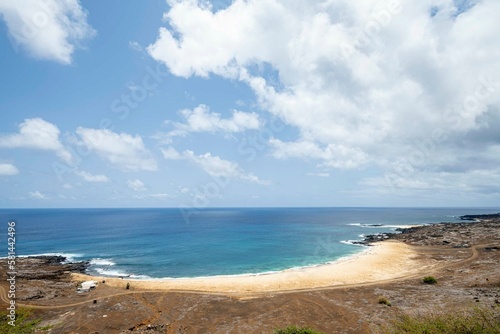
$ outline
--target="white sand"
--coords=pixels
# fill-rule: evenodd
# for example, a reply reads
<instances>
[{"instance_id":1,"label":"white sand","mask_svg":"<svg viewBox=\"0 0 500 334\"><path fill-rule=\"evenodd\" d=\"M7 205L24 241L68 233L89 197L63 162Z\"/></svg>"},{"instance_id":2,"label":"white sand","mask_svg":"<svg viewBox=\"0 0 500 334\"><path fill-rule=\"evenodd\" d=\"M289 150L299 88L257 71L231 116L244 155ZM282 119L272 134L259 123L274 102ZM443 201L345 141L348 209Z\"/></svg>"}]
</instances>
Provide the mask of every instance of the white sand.
<instances>
[{"instance_id":1,"label":"white sand","mask_svg":"<svg viewBox=\"0 0 500 334\"><path fill-rule=\"evenodd\" d=\"M256 275L223 276L196 278L136 280L93 276L78 274L73 274L73 279L79 281L94 279L98 281L106 280L106 285L125 287L126 283L130 283L131 289L152 290L176 290L236 294L245 294L294 290L367 283L393 279L414 273L425 265L416 259L416 254L412 248L404 243L395 241L386 241L370 247L363 252L325 265L287 270L275 273Z\"/></svg>"}]
</instances>

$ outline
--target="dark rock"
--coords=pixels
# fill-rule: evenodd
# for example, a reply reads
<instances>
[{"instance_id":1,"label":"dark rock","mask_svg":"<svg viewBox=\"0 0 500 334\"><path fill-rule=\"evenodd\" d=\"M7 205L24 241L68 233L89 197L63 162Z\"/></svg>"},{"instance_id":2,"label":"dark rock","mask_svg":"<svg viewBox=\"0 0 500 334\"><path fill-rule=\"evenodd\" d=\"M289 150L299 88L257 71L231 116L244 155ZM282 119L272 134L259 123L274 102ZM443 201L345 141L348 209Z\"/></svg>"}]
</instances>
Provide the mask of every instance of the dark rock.
<instances>
[{"instance_id":1,"label":"dark rock","mask_svg":"<svg viewBox=\"0 0 500 334\"><path fill-rule=\"evenodd\" d=\"M495 218L490 220L481 220L465 223L445 222L414 227L404 228L398 228L395 233L385 233L370 235L366 236L362 241L357 242L357 244L368 245L389 239L403 241L409 244L422 245L442 245L448 245L455 248L467 248L491 237L491 235L495 235L500 227L500 219ZM500 247L486 247L483 251L500 251ZM490 217L492 215L484 215Z\"/></svg>"},{"instance_id":2,"label":"dark rock","mask_svg":"<svg viewBox=\"0 0 500 334\"><path fill-rule=\"evenodd\" d=\"M500 218L500 213L494 213L496 214L491 214L473 215L464 215L459 218L462 220L477 220L492 219L496 219Z\"/></svg>"},{"instance_id":3,"label":"dark rock","mask_svg":"<svg viewBox=\"0 0 500 334\"><path fill-rule=\"evenodd\" d=\"M31 300L35 300L40 299L44 297L44 293L42 291L35 288L25 288L23 291L23 297L21 298L17 297L21 300L26 300L24 301Z\"/></svg>"},{"instance_id":4,"label":"dark rock","mask_svg":"<svg viewBox=\"0 0 500 334\"><path fill-rule=\"evenodd\" d=\"M66 261L67 259L66 257L62 256L45 256L41 255L43 256L31 256L27 258L39 259L44 261L44 263L49 264L60 264Z\"/></svg>"},{"instance_id":5,"label":"dark rock","mask_svg":"<svg viewBox=\"0 0 500 334\"><path fill-rule=\"evenodd\" d=\"M87 269L90 265L89 261L80 261L82 262L70 263L63 265L66 271L81 273L85 273Z\"/></svg>"},{"instance_id":6,"label":"dark rock","mask_svg":"<svg viewBox=\"0 0 500 334\"><path fill-rule=\"evenodd\" d=\"M16 259L17 278L29 280L59 280L70 272L84 273L91 263L87 261L72 263L65 263L66 258L61 256L37 256L35 257L20 258Z\"/></svg>"}]
</instances>

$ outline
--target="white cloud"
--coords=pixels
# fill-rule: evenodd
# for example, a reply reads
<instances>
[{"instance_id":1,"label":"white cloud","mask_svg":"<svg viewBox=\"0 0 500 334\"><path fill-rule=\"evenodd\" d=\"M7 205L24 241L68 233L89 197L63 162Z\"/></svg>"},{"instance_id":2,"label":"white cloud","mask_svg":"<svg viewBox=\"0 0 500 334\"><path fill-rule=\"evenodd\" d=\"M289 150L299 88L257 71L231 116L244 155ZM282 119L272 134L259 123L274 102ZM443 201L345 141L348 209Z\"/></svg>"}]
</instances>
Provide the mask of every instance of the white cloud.
<instances>
[{"instance_id":1,"label":"white cloud","mask_svg":"<svg viewBox=\"0 0 500 334\"><path fill-rule=\"evenodd\" d=\"M255 113L248 113L236 110L233 111L231 118L223 119L219 113L210 112L210 108L207 106L202 104L191 110L186 108L179 113L186 119L186 123L173 123L174 129L166 135L167 137L184 136L193 132L216 132L233 133L242 132L248 130L257 130L260 126L260 121L258 115Z\"/></svg>"},{"instance_id":2,"label":"white cloud","mask_svg":"<svg viewBox=\"0 0 500 334\"><path fill-rule=\"evenodd\" d=\"M253 183L264 184L269 184L269 182L260 180L259 178L251 173L247 173L235 162L230 161L222 159L217 156L212 156L211 153L207 153L200 155L196 155L191 151L185 151L184 156L189 160L195 163L201 167L206 173L214 177L224 177L233 179L233 178L245 180Z\"/></svg>"},{"instance_id":3,"label":"white cloud","mask_svg":"<svg viewBox=\"0 0 500 334\"><path fill-rule=\"evenodd\" d=\"M138 195L134 196L134 198L141 199L147 199L164 200L170 198L170 197L171 196L166 193L157 193L159 194L154 194Z\"/></svg>"},{"instance_id":4,"label":"white cloud","mask_svg":"<svg viewBox=\"0 0 500 334\"><path fill-rule=\"evenodd\" d=\"M10 36L15 44L21 46L36 58L54 60L64 64L70 64L72 55L76 48L80 46L82 40L93 37L96 33L87 22L87 13L81 6L78 0L46 0L42 1L34 0L2 0L0 4L0 14L6 23Z\"/></svg>"},{"instance_id":5,"label":"white cloud","mask_svg":"<svg viewBox=\"0 0 500 334\"><path fill-rule=\"evenodd\" d=\"M72 189L74 188L73 185L67 183L66 182L63 186L64 189L69 189L67 190Z\"/></svg>"},{"instance_id":6,"label":"white cloud","mask_svg":"<svg viewBox=\"0 0 500 334\"><path fill-rule=\"evenodd\" d=\"M156 59L165 63L175 75L186 77L193 75L208 76L210 72L229 74L234 67L270 56L278 49L278 45L271 46L268 42L282 35L289 25L283 23L289 16L284 7L275 1L236 1L226 9L213 14L205 2L191 1L171 2L171 10L163 15L174 29L182 35L182 40L174 38L175 32L160 28L158 40L148 47L148 52ZM268 36L260 41L257 39ZM186 61L187 56L191 59Z\"/></svg>"},{"instance_id":7,"label":"white cloud","mask_svg":"<svg viewBox=\"0 0 500 334\"><path fill-rule=\"evenodd\" d=\"M72 155L62 144L59 139L60 131L55 125L40 118L32 118L30 119L25 119L24 122L19 125L19 132L20 133L0 136L0 147L13 148L27 148L45 150L54 151L60 159L69 164L72 164Z\"/></svg>"},{"instance_id":8,"label":"white cloud","mask_svg":"<svg viewBox=\"0 0 500 334\"><path fill-rule=\"evenodd\" d=\"M81 170L77 170L76 169L75 174L81 177L86 181L89 182L104 183L109 181L108 177L104 175L94 175L88 172Z\"/></svg>"},{"instance_id":9,"label":"white cloud","mask_svg":"<svg viewBox=\"0 0 500 334\"><path fill-rule=\"evenodd\" d=\"M113 164L118 166L126 170L130 170L135 171L140 170L153 171L157 170L157 164L150 151L145 147L141 137L137 135L133 136L125 133L116 133L106 129L92 129L79 127L76 131L81 139L80 144L85 146L98 153L99 156Z\"/></svg>"},{"instance_id":10,"label":"white cloud","mask_svg":"<svg viewBox=\"0 0 500 334\"><path fill-rule=\"evenodd\" d=\"M312 142L303 141L295 142L283 142L274 138L270 138L270 144L275 150L273 155L278 159L297 158L301 158L305 159L309 158L322 161L319 165L320 166L339 168L355 168L365 163L367 159L367 155L359 149L346 147L342 145L329 144L324 149Z\"/></svg>"},{"instance_id":11,"label":"white cloud","mask_svg":"<svg viewBox=\"0 0 500 334\"><path fill-rule=\"evenodd\" d=\"M29 196L32 198L37 199L44 200L48 199L48 196L44 194L39 191L35 191L33 192L29 192Z\"/></svg>"},{"instance_id":12,"label":"white cloud","mask_svg":"<svg viewBox=\"0 0 500 334\"><path fill-rule=\"evenodd\" d=\"M162 148L161 151L165 159L170 160L178 160L183 159L183 157L178 151L171 147L169 147L165 149Z\"/></svg>"},{"instance_id":13,"label":"white cloud","mask_svg":"<svg viewBox=\"0 0 500 334\"><path fill-rule=\"evenodd\" d=\"M16 175L20 172L19 171L14 165L10 164L0 163L0 175L5 175L9 176Z\"/></svg>"},{"instance_id":14,"label":"white cloud","mask_svg":"<svg viewBox=\"0 0 500 334\"><path fill-rule=\"evenodd\" d=\"M127 183L128 187L137 192L144 191L148 190L147 189L142 181L138 180L139 179L135 179L133 180L128 180Z\"/></svg>"},{"instance_id":15,"label":"white cloud","mask_svg":"<svg viewBox=\"0 0 500 334\"><path fill-rule=\"evenodd\" d=\"M217 156L212 156L209 152L201 155L196 155L191 151L184 151L184 156L191 161L195 162L197 164L207 173L212 176L227 176L234 177L238 175L239 171L239 167L237 163L226 160L224 160Z\"/></svg>"},{"instance_id":16,"label":"white cloud","mask_svg":"<svg viewBox=\"0 0 500 334\"><path fill-rule=\"evenodd\" d=\"M419 193L431 196L442 194L448 196L466 196L470 194L500 195L500 168L495 168L490 170L483 169L464 172L460 171L450 172L439 171L439 172L415 170L413 173L406 174L388 173L379 177L367 178L361 181L360 184L369 186L381 193L389 193L413 196Z\"/></svg>"},{"instance_id":17,"label":"white cloud","mask_svg":"<svg viewBox=\"0 0 500 334\"><path fill-rule=\"evenodd\" d=\"M238 179L245 180L250 182L264 185L268 185L270 181L260 180L258 177L251 173L247 173L240 167L238 163L222 159L217 156L212 156L210 152L200 155L195 155L193 151L187 150L181 153L170 147L170 148L162 150L164 155L165 159L174 160L185 159L194 163L204 170L208 174L213 177L219 178Z\"/></svg>"},{"instance_id":18,"label":"white cloud","mask_svg":"<svg viewBox=\"0 0 500 334\"><path fill-rule=\"evenodd\" d=\"M319 166L334 168L357 168L372 164L390 173L406 160L415 160L414 153L429 138L434 148L417 163L410 163L413 169L426 171L424 183L428 183L452 162L456 168L466 156L468 175L483 176L473 173L479 168L471 158L480 152L490 171L494 171L494 147L500 140L494 132L500 125L498 114L500 107L500 45L498 41L500 2L495 0L480 0L465 11L456 7L456 2L449 0L436 0L385 2L339 0L335 1L236 0L228 7L213 13L205 1L172 1L170 9L164 16L170 28L160 28L158 40L147 48L150 55L167 66L174 75L185 77L217 75L246 83L254 91L262 108L279 117L298 130L298 138L286 141L274 138L270 142L275 157L281 159L296 158L317 161ZM277 73L277 78L267 77L262 64ZM429 14L437 7L436 15Z\"/></svg>"}]
</instances>

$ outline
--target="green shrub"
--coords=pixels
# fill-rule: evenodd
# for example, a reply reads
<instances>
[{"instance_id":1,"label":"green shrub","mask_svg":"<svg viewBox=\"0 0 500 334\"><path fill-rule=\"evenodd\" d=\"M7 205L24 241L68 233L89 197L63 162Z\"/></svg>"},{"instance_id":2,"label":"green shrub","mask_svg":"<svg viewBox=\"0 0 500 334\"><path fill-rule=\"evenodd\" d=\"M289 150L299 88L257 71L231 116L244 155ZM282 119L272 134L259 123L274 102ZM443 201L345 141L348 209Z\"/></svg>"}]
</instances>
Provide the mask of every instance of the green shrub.
<instances>
[{"instance_id":1,"label":"green shrub","mask_svg":"<svg viewBox=\"0 0 500 334\"><path fill-rule=\"evenodd\" d=\"M20 308L22 307L16 309L16 316L13 327L9 322L12 320L8 317L8 312L4 311L0 313L0 333L5 334L26 334L33 333L37 329L36 327L41 321L41 319L33 319L31 310L26 308Z\"/></svg>"},{"instance_id":2,"label":"green shrub","mask_svg":"<svg viewBox=\"0 0 500 334\"><path fill-rule=\"evenodd\" d=\"M423 283L428 284L436 284L437 282L437 280L432 276L427 276L423 278Z\"/></svg>"},{"instance_id":3,"label":"green shrub","mask_svg":"<svg viewBox=\"0 0 500 334\"><path fill-rule=\"evenodd\" d=\"M404 333L411 334L500 334L500 314L499 309L475 308L456 312L447 312L435 313L427 315L402 315L389 326L382 327L379 333L390 334Z\"/></svg>"},{"instance_id":4,"label":"green shrub","mask_svg":"<svg viewBox=\"0 0 500 334\"><path fill-rule=\"evenodd\" d=\"M274 331L274 334L322 334L322 333L309 328L304 327L300 328L295 326L290 326L284 329L278 329Z\"/></svg>"},{"instance_id":5,"label":"green shrub","mask_svg":"<svg viewBox=\"0 0 500 334\"><path fill-rule=\"evenodd\" d=\"M379 304L387 305L388 306L392 306L391 302L386 298L384 297L380 297L378 301Z\"/></svg>"}]
</instances>

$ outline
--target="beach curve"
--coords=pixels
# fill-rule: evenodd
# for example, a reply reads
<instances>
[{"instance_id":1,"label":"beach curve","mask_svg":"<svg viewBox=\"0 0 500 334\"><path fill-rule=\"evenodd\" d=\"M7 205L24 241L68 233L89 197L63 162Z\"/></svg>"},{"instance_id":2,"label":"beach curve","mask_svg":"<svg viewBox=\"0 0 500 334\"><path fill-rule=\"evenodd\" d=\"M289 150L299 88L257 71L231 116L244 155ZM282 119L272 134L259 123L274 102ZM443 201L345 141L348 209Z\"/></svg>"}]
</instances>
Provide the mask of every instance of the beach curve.
<instances>
[{"instance_id":1,"label":"beach curve","mask_svg":"<svg viewBox=\"0 0 500 334\"><path fill-rule=\"evenodd\" d=\"M107 285L121 287L129 283L133 289L168 291L186 291L216 293L241 294L274 292L309 289L367 283L388 280L410 275L417 272L431 265L418 259L418 254L414 247L398 241L387 241L374 244L362 252L324 265L300 268L294 268L278 272L255 275L220 276L193 278L180 278L148 279L144 280L95 276L74 273L71 278L75 281L94 280L101 282L105 280Z\"/></svg>"}]
</instances>

